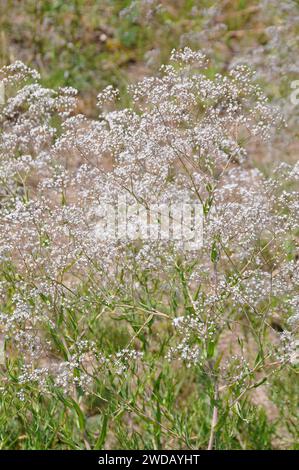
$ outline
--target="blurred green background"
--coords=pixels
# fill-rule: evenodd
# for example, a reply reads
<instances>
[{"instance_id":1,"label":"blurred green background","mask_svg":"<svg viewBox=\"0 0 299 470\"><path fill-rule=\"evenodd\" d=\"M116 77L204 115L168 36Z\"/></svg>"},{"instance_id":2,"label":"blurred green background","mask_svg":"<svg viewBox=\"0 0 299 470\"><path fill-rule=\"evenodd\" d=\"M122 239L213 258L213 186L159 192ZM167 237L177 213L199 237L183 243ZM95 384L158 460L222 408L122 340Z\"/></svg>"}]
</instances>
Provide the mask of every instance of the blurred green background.
<instances>
[{"instance_id":1,"label":"blurred green background","mask_svg":"<svg viewBox=\"0 0 299 470\"><path fill-rule=\"evenodd\" d=\"M263 28L256 16L258 2L245 0L214 1L186 0L159 1L153 0L74 0L66 2L62 0L41 1L31 0L0 0L0 66L10 63L18 59L40 71L44 85L51 87L66 85L74 86L79 90L82 110L91 115L97 93L108 84L112 84L124 91L128 84L157 69L163 62L167 61L170 52L174 47L187 46L208 51L213 48L213 65L216 69L225 67L233 55L245 44L263 43ZM126 96L123 92L121 100L126 101Z\"/></svg>"}]
</instances>

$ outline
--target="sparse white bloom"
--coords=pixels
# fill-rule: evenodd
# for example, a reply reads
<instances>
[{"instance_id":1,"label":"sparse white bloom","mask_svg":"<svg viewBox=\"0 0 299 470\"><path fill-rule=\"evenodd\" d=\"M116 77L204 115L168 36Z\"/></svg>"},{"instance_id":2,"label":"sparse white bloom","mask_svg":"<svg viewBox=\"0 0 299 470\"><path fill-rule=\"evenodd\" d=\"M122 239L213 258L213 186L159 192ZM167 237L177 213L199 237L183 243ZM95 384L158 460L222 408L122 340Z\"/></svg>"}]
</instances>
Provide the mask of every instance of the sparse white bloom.
<instances>
[{"instance_id":1,"label":"sparse white bloom","mask_svg":"<svg viewBox=\"0 0 299 470\"><path fill-rule=\"evenodd\" d=\"M108 86L98 97L102 113L97 120L76 114L76 92L72 88L49 90L36 83L26 84L9 97L1 112L0 160L1 196L0 253L6 275L0 287L4 307L0 317L5 339L23 356L24 368L18 384L38 383L41 389L48 391L54 386L68 393L93 390L94 380L102 380L109 371L120 379L144 361L139 336L157 316L167 321L171 336L168 350L165 354L168 360L178 359L211 375L213 357L224 332L239 323L251 331L250 318L262 328L271 326L271 316L279 312L285 331L279 342L279 337L268 343L269 357L276 350L282 363L294 362L298 308L296 289L299 283L298 261L289 251L296 250L295 235L298 225L297 165L282 165L267 176L252 166L250 141L266 142L281 119L262 92L246 66L235 66L227 75L217 74L213 80L206 76L206 57L200 52L187 48L171 53L172 64L162 67L158 75L146 78L129 89L133 102L132 108L116 110L110 108L119 92ZM153 207L172 207L187 201L201 204L204 218L204 245L188 251L183 242L164 237L166 230L156 237L136 237L136 218L132 210L137 202L146 212ZM149 317L139 325L135 318L129 323L133 331L130 344L119 351L115 344L106 356L97 342L89 341L85 336L104 311L91 320L91 310L97 312L98 305L104 306L117 318L120 304L126 312L131 303ZM117 207L119 198L125 198L130 215L126 221L129 237L116 238L113 231L101 236L103 213L99 207ZM233 380L245 387L252 365L240 347L219 373L223 381ZM38 75L19 65L3 69L0 74L23 81L26 76L36 79ZM171 315L159 311L159 304L168 306L168 299L172 299ZM58 341L59 355L47 368L44 364L57 348ZM156 308L143 303L153 291ZM81 316L80 322L64 323L64 318L76 319L77 311ZM11 279L16 293L12 295L7 278ZM64 342L59 344L59 329L63 329ZM160 208L155 215L162 220ZM53 123L59 121L59 131Z\"/></svg>"}]
</instances>

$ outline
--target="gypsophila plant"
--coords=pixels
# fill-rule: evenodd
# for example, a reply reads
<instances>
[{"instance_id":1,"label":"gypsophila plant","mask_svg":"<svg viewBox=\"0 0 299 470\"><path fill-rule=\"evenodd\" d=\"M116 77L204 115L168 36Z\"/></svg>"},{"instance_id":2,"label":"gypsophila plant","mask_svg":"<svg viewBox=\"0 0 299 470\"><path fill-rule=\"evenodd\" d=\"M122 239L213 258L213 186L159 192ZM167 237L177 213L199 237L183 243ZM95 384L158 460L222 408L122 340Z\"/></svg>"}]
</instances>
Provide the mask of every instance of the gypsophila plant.
<instances>
[{"instance_id":1,"label":"gypsophila plant","mask_svg":"<svg viewBox=\"0 0 299 470\"><path fill-rule=\"evenodd\" d=\"M298 364L298 166L285 163L270 169L267 175L254 166L251 153L254 143L265 144L284 123L278 111L270 104L247 67L239 66L209 79L207 68L208 59L200 52L187 48L173 51L168 65L163 66L157 76L147 77L129 88L132 106L124 110L118 107L119 92L110 86L98 95L99 117L92 120L76 112L76 91L71 88L53 90L41 87L37 73L18 63L0 70L9 87L9 96L0 113L1 130L0 141L1 214L0 237L1 267L1 331L5 344L5 363L0 371L4 397L13 391L21 422L34 423L34 403L51 404L51 421L65 409L64 423L71 419L68 410L73 410L78 420L79 438L68 434L64 427L51 438L62 447L78 440L87 448L117 447L121 440L129 446L161 448L171 435L170 447L221 448L226 447L230 423L254 446L250 426L244 432L244 425L254 421L250 400L252 392L264 387L286 370L295 370ZM186 242L162 236L144 236L152 226L139 227L132 209L136 203L151 217L153 206L161 219L159 208L187 202L201 206L203 217L203 237L201 246L186 248ZM103 206L116 207L120 198L127 203L127 237L118 237L103 225ZM101 429L93 430L88 421L93 406L99 410ZM189 397L192 403L186 416L179 416L178 403L185 400ZM120 423L131 428L129 434L123 432Z\"/></svg>"}]
</instances>

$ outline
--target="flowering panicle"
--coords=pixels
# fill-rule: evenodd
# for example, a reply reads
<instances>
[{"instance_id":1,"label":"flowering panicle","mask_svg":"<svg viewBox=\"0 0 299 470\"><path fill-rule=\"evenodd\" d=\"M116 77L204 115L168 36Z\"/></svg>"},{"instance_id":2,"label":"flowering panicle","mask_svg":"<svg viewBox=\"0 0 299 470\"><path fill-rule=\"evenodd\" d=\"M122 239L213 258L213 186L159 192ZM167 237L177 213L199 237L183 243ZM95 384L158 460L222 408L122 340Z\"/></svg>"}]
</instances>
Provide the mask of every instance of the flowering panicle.
<instances>
[{"instance_id":1,"label":"flowering panicle","mask_svg":"<svg viewBox=\"0 0 299 470\"><path fill-rule=\"evenodd\" d=\"M98 97L100 118L92 120L76 113L76 91L70 88L49 90L36 83L26 84L10 96L0 114L0 177L2 185L0 195L0 252L5 276L0 288L4 307L0 318L6 341L23 355L24 367L18 383L38 382L42 389L56 386L71 394L74 389L91 390L94 382L108 369L120 378L135 363L143 360L141 341L147 342L146 332L152 323L168 320L170 332L168 359L180 358L190 367L199 367L213 377L213 359L226 331L238 325L240 338L243 330L251 333L258 345L266 341L264 356L278 355L282 363L295 361L298 271L296 232L298 225L298 165L283 165L267 176L253 166L251 142L266 142L281 120L246 67L237 65L226 75L218 74L211 80L206 73L207 60L202 53L187 48L172 52L170 64L162 68L158 76L148 77L130 88L132 108L116 110L111 107L119 92L108 86ZM154 205L171 207L186 201L200 204L203 210L204 230L203 244L187 251L185 244L163 237L113 237L113 231L102 236L103 206L116 207L120 198L125 199L131 214L127 222L129 235L136 234L136 218L132 212L137 202L146 212ZM98 342L86 343L86 332L105 327L106 316L114 319L124 311L133 337L126 347L114 348L109 354L103 353ZM254 369L251 355L240 347L220 374L221 380L245 382ZM0 71L16 85L26 78L37 79L39 75L18 63ZM270 323L278 311L284 332L280 337ZM148 313L150 319L142 323L133 316L139 312ZM58 356L46 366L41 363L54 355ZM12 295L8 279L12 279L16 294ZM58 342L59 333L65 338Z\"/></svg>"}]
</instances>

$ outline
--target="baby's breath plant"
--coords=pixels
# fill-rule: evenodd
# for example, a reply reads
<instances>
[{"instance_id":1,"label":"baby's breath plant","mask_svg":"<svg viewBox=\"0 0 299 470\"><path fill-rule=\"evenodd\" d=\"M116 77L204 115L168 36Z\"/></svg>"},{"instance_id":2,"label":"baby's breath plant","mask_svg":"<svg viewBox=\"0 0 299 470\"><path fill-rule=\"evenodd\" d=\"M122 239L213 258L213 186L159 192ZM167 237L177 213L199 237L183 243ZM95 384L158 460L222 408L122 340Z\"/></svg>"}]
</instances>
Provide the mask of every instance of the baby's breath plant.
<instances>
[{"instance_id":1,"label":"baby's breath plant","mask_svg":"<svg viewBox=\"0 0 299 470\"><path fill-rule=\"evenodd\" d=\"M117 106L119 92L110 86L98 95L99 118L92 120L76 112L76 91L71 88L52 90L42 87L37 73L18 63L0 70L0 75L7 83L9 96L0 113L1 130L0 151L1 203L0 249L1 255L1 332L5 345L5 360L1 372L4 406L12 398L19 423L8 423L11 446L18 429L33 429L38 406L47 415L44 447L99 448L107 447L177 448L260 448L271 445L272 430L261 410L254 411L254 396L287 370L295 370L298 360L298 191L298 165L284 163L264 174L253 165L252 147L259 140L263 146L284 123L279 113L268 101L246 66L236 66L227 74L210 78L206 68L207 58L200 52L186 49L173 51L168 65L163 66L157 76L147 77L129 89L132 105L124 110ZM203 245L187 249L185 243L162 237L114 237L98 228L102 216L99 209L106 204L113 208L122 196L130 209L137 203L146 211L156 204L200 203L203 213ZM252 436L252 425L264 428L264 441ZM134 233L136 220L128 220L128 230ZM77 425L71 432L67 424L76 417ZM227 441L233 431L235 440Z\"/></svg>"}]
</instances>

